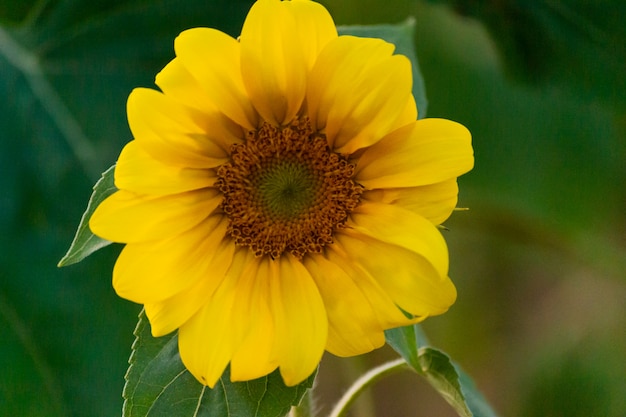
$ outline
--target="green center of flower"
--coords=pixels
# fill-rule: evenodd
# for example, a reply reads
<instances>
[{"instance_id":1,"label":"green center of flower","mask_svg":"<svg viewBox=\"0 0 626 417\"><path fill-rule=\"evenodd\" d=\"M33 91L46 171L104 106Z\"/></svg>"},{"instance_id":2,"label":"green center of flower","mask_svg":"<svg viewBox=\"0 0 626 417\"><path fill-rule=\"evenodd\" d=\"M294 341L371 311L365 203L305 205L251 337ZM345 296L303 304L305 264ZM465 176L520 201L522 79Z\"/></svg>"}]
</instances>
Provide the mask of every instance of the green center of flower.
<instances>
[{"instance_id":1,"label":"green center of flower","mask_svg":"<svg viewBox=\"0 0 626 417\"><path fill-rule=\"evenodd\" d=\"M249 132L244 143L231 145L231 161L219 167L217 186L224 196L221 207L230 220L227 233L232 237L237 245L250 247L257 256L268 255L275 259L286 251L301 259L306 253L320 253L324 246L333 242L333 235L338 228L345 226L349 213L359 204L362 187L353 180L354 168L345 157L331 151L324 136L312 130L307 118L297 119L287 126L278 128L266 123L257 130Z\"/></svg>"},{"instance_id":2,"label":"green center of flower","mask_svg":"<svg viewBox=\"0 0 626 417\"><path fill-rule=\"evenodd\" d=\"M315 193L318 183L315 173L308 166L297 161L277 159L266 164L267 166L256 181L258 197L268 216L277 221L287 221L297 218L310 207L315 198Z\"/></svg>"}]
</instances>

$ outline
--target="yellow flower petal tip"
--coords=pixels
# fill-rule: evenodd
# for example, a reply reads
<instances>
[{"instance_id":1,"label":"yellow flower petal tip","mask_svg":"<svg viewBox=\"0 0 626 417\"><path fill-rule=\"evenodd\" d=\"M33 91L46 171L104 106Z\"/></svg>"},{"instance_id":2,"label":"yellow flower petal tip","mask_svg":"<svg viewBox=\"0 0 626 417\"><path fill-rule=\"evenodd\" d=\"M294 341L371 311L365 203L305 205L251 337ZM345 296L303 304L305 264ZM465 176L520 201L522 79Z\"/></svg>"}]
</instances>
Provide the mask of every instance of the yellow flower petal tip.
<instances>
[{"instance_id":1,"label":"yellow flower petal tip","mask_svg":"<svg viewBox=\"0 0 626 417\"><path fill-rule=\"evenodd\" d=\"M115 175L118 191L101 203L91 220L92 231L104 238L127 244L115 266L113 284L119 295L144 305L155 336L178 330L180 355L185 365L201 383L213 387L229 365L233 381L259 378L279 369L286 385L298 385L314 371L325 350L340 356L360 355L384 344L384 329L408 325L446 311L455 300L457 292L448 277L448 250L437 226L457 207L457 177L473 167L471 136L462 125L446 120L416 120L410 64L407 58L394 54L394 46L381 40L338 36L332 18L321 5L307 1L261 0L252 6L238 42L215 29L191 29L180 35L175 44L176 57L156 78L161 91L137 88L128 99L128 119L134 138L121 153Z\"/></svg>"}]
</instances>

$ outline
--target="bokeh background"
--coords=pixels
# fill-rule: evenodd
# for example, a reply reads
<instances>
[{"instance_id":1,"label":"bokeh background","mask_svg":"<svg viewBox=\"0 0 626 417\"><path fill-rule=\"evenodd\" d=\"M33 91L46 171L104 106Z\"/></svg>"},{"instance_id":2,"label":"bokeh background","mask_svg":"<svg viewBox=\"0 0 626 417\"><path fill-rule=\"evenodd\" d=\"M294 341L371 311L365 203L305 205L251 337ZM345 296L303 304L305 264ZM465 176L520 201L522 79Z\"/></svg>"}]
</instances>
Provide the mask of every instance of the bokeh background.
<instances>
[{"instance_id":1,"label":"bokeh background","mask_svg":"<svg viewBox=\"0 0 626 417\"><path fill-rule=\"evenodd\" d=\"M549 0L525 1L323 0L338 24L397 23L412 15L416 20L415 44L429 99L428 116L457 120L472 130L476 161L475 170L460 179L460 206L471 210L456 212L446 224L451 256L451 275L460 292L456 305L445 315L427 320L424 326L433 344L449 353L467 370L501 416L625 416L626 412L626 25L626 3L619 1ZM75 266L55 268L67 248L99 174L110 166L130 136L125 117L125 99L134 86L153 86L154 75L173 57L173 39L183 28L211 25L237 37L251 1L236 0L113 0L101 3L84 0L0 0L0 223L0 416L120 416L122 387L139 306L117 298L110 285L110 273L120 247L110 246ZM353 416L454 416L452 409L418 376L404 372L381 382L356 404ZM354 359L324 358L320 372L318 392L320 416L362 370L396 356L388 348Z\"/></svg>"}]
</instances>

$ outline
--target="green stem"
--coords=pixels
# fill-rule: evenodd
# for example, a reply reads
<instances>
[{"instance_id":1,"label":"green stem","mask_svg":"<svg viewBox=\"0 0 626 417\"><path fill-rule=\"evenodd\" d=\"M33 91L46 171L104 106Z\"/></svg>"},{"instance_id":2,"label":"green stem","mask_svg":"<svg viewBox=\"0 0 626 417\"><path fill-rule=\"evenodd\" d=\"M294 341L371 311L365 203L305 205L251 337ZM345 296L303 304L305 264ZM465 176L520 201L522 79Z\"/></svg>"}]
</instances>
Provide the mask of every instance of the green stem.
<instances>
[{"instance_id":1,"label":"green stem","mask_svg":"<svg viewBox=\"0 0 626 417\"><path fill-rule=\"evenodd\" d=\"M349 389L335 406L329 417L344 417L346 414L349 408L362 392L379 380L390 375L406 369L411 369L403 358L399 358L399 359L389 362L372 369L360 377Z\"/></svg>"}]
</instances>

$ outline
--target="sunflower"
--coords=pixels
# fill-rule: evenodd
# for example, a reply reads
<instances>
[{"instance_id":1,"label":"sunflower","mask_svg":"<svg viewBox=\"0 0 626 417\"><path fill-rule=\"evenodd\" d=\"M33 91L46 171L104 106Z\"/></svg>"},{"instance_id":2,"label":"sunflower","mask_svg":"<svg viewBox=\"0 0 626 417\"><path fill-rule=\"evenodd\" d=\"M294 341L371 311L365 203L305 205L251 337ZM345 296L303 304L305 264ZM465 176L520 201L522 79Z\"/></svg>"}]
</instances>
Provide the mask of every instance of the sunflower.
<instances>
[{"instance_id":1,"label":"sunflower","mask_svg":"<svg viewBox=\"0 0 626 417\"><path fill-rule=\"evenodd\" d=\"M449 217L457 202L457 177L473 167L470 132L460 124L442 119L417 119L409 59L394 53L394 45L379 39L338 36L333 20L323 6L310 1L259 0L251 7L238 40L209 27L186 30L175 39L175 57L155 78L160 91L138 87L130 93L127 106L128 120L134 139L123 148L115 167L116 192L101 203L89 221L93 233L106 239L126 244L115 264L112 283L119 296L144 305L154 337L178 330L179 351L184 364L200 383L213 387L228 365L232 381L251 380L279 369L286 385L296 385L313 373L325 350L342 357L362 354L384 345L384 330L414 323L447 310L456 299L456 290L448 276L448 251L437 226Z\"/></svg>"}]
</instances>

